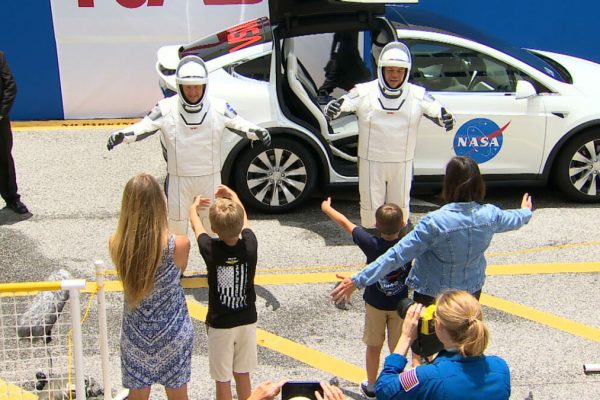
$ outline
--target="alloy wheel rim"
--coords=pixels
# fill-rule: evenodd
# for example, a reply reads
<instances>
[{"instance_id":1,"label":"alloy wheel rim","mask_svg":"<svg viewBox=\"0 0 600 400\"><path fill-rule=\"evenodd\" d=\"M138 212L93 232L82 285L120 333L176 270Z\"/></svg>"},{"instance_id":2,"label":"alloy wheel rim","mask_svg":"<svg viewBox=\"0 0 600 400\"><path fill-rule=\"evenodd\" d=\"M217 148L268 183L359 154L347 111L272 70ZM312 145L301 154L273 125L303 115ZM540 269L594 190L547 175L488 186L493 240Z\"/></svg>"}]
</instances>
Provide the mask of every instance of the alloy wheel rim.
<instances>
[{"instance_id":1,"label":"alloy wheel rim","mask_svg":"<svg viewBox=\"0 0 600 400\"><path fill-rule=\"evenodd\" d=\"M581 193L591 196L596 196L600 194L600 139L596 139L588 142L582 145L572 156L569 166L569 175L572 185Z\"/></svg>"},{"instance_id":2,"label":"alloy wheel rim","mask_svg":"<svg viewBox=\"0 0 600 400\"><path fill-rule=\"evenodd\" d=\"M264 151L257 155L251 162L247 174L247 182L248 188L255 199L261 203L274 207L280 207L291 203L298 199L304 191L306 186L308 177L305 163L298 155L286 149L276 148L272 148Z\"/></svg>"}]
</instances>

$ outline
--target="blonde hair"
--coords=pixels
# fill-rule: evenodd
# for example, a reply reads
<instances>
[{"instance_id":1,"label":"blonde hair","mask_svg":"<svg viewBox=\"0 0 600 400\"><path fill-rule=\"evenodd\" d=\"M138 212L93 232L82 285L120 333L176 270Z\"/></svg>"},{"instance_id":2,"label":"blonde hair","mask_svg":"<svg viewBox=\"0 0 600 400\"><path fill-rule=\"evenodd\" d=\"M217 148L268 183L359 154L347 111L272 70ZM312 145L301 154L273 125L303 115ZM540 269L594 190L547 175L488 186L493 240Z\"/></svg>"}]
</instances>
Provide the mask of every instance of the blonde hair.
<instances>
[{"instance_id":1,"label":"blonde hair","mask_svg":"<svg viewBox=\"0 0 600 400\"><path fill-rule=\"evenodd\" d=\"M240 204L228 198L217 198L211 206L209 210L209 220L211 224L211 229L222 238L231 238L239 236L243 226L244 220L244 210Z\"/></svg>"},{"instance_id":2,"label":"blonde hair","mask_svg":"<svg viewBox=\"0 0 600 400\"><path fill-rule=\"evenodd\" d=\"M477 299L465 291L451 290L443 293L437 298L435 314L440 323L445 327L452 340L456 343L459 353L464 356L478 356L483 354L489 342L489 330L483 322L483 315L481 307Z\"/></svg>"},{"instance_id":3,"label":"blonde hair","mask_svg":"<svg viewBox=\"0 0 600 400\"><path fill-rule=\"evenodd\" d=\"M139 174L128 181L123 192L121 207L117 229L109 240L109 252L123 285L125 298L129 309L134 309L154 288L155 273L162 259L168 235L167 208L164 194L155 178L147 174Z\"/></svg>"}]
</instances>

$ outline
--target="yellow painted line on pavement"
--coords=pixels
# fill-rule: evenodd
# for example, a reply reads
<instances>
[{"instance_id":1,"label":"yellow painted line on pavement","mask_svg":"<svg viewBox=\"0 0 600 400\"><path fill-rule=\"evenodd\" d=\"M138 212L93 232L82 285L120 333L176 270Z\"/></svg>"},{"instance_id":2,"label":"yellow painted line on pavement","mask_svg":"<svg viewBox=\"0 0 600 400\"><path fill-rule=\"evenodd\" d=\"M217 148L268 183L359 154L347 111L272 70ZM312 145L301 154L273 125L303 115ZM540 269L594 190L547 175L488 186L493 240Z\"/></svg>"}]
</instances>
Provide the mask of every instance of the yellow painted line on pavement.
<instances>
[{"instance_id":1,"label":"yellow painted line on pavement","mask_svg":"<svg viewBox=\"0 0 600 400\"><path fill-rule=\"evenodd\" d=\"M257 275L255 277L255 285L274 285L297 284L322 283L337 282L341 280L335 276L338 274L345 276L350 276L357 272L356 270L352 271L347 271L324 273L312 273L290 274ZM203 277L184 277L182 279L182 286L185 288L190 288L207 287L207 278Z\"/></svg>"},{"instance_id":2,"label":"yellow painted line on pavement","mask_svg":"<svg viewBox=\"0 0 600 400\"><path fill-rule=\"evenodd\" d=\"M208 309L206 306L201 305L201 304L194 300L188 300L186 301L188 308L191 317L195 319L200 321L205 322Z\"/></svg>"},{"instance_id":3,"label":"yellow painted line on pavement","mask_svg":"<svg viewBox=\"0 0 600 400\"><path fill-rule=\"evenodd\" d=\"M362 382L366 377L366 371L355 365L336 358L330 355L276 335L265 330L257 328L257 344L283 354L317 369L331 374L351 382L358 383ZM191 317L201 321L205 321L207 312L207 308L194 300L188 300L187 303L189 312Z\"/></svg>"},{"instance_id":4,"label":"yellow painted line on pavement","mask_svg":"<svg viewBox=\"0 0 600 400\"><path fill-rule=\"evenodd\" d=\"M345 265L323 266L308 266L300 267L278 268L256 268L257 273L267 272L268 273L278 272L299 271L316 271L325 270L348 269L361 269L367 264L359 264L355 265ZM196 270L187 268L186 271L186 275L204 274L207 272L200 270ZM104 271L105 275L117 275L116 269L108 269Z\"/></svg>"},{"instance_id":5,"label":"yellow painted line on pavement","mask_svg":"<svg viewBox=\"0 0 600 400\"><path fill-rule=\"evenodd\" d=\"M559 316L515 303L496 297L482 293L480 300L481 304L487 306L491 307L509 314L515 315L550 327L559 330L600 343L600 329L582 324Z\"/></svg>"},{"instance_id":6,"label":"yellow painted line on pavement","mask_svg":"<svg viewBox=\"0 0 600 400\"><path fill-rule=\"evenodd\" d=\"M313 274L292 274L270 275L257 275L255 278L255 285L276 285L293 284L322 283L335 282L339 281L335 273L317 273ZM199 288L203 288L207 287L207 277L188 277L184 276L181 281L182 286L187 289ZM117 280L108 280L104 282L106 292L118 292L124 290L121 281ZM89 293L97 293L97 287L96 282L91 281L86 283L86 287L82 292ZM355 273L356 271L339 272L341 274L349 276Z\"/></svg>"},{"instance_id":7,"label":"yellow painted line on pavement","mask_svg":"<svg viewBox=\"0 0 600 400\"><path fill-rule=\"evenodd\" d=\"M257 272L277 272L298 271L309 271L313 270L315 271L324 270L347 269L349 268L354 269L361 269L367 264L359 264L357 265L346 265L324 266L309 266L301 267L279 268L266 269L264 268L257 268Z\"/></svg>"},{"instance_id":8,"label":"yellow painted line on pavement","mask_svg":"<svg viewBox=\"0 0 600 400\"><path fill-rule=\"evenodd\" d=\"M117 129L121 127L130 125L140 120L140 118L125 118L123 119L100 119L78 120L58 120L36 121L11 121L11 127L13 131L26 131L69 130L94 129L105 128Z\"/></svg>"},{"instance_id":9,"label":"yellow painted line on pavement","mask_svg":"<svg viewBox=\"0 0 600 400\"><path fill-rule=\"evenodd\" d=\"M487 276L515 275L546 274L575 273L591 273L600 272L600 262L583 262L579 263L561 263L527 264L489 265L486 270ZM331 283L341 281L335 275L350 276L354 274L359 270L348 270L336 272L302 273L290 274L274 274L256 275L254 284L261 285L309 284L312 283ZM207 287L207 278L204 276L184 276L182 279L182 286L187 289L194 288ZM122 291L122 285L120 281L116 280L107 280L105 283L105 288L107 292ZM91 293L96 292L96 282L87 282L85 292Z\"/></svg>"},{"instance_id":10,"label":"yellow painted line on pavement","mask_svg":"<svg viewBox=\"0 0 600 400\"><path fill-rule=\"evenodd\" d=\"M257 343L262 346L288 356L320 370L354 383L360 383L366 379L366 371L362 368L334 357L330 355L276 335L261 329L257 329Z\"/></svg>"},{"instance_id":11,"label":"yellow painted line on pavement","mask_svg":"<svg viewBox=\"0 0 600 400\"><path fill-rule=\"evenodd\" d=\"M549 274L570 273L587 273L600 272L600 262L582 262L578 263L551 263L529 264L492 265L489 265L486 269L486 275L490 276L509 275Z\"/></svg>"},{"instance_id":12,"label":"yellow painted line on pavement","mask_svg":"<svg viewBox=\"0 0 600 400\"><path fill-rule=\"evenodd\" d=\"M270 275L257 275L255 278L255 285L275 285L294 284L323 283L336 282L340 280L336 277L336 273L316 273L314 274L292 274ZM207 287L207 277L188 277L184 276L181 281L182 286L187 289L199 288L203 288ZM118 292L124 290L121 281L117 280L108 280L104 282L106 292ZM86 283L86 287L82 292L89 293L97 293L97 287L96 282L91 281ZM349 276L357 272L355 271L347 271L338 273Z\"/></svg>"},{"instance_id":13,"label":"yellow painted line on pavement","mask_svg":"<svg viewBox=\"0 0 600 400\"><path fill-rule=\"evenodd\" d=\"M187 289L195 288L199 288L203 287L204 288L208 287L208 282L206 277L184 277L186 276L182 277L181 282L182 286ZM256 285L256 281L255 279L255 283Z\"/></svg>"}]
</instances>

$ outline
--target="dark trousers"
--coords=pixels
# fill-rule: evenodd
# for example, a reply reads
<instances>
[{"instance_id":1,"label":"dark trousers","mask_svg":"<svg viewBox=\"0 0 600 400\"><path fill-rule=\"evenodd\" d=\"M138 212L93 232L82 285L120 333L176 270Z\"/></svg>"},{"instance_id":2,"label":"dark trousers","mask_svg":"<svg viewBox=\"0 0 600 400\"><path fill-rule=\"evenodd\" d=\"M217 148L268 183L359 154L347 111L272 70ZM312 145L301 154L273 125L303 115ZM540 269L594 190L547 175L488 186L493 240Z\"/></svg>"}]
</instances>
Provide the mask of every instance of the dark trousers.
<instances>
[{"instance_id":1,"label":"dark trousers","mask_svg":"<svg viewBox=\"0 0 600 400\"><path fill-rule=\"evenodd\" d=\"M19 200L19 197L14 162L12 155L13 139L9 117L5 117L0 120L0 194L7 204Z\"/></svg>"},{"instance_id":2,"label":"dark trousers","mask_svg":"<svg viewBox=\"0 0 600 400\"><path fill-rule=\"evenodd\" d=\"M435 303L436 298L423 294L420 293L415 291L413 294L413 300L417 303L419 303L426 307L430 305ZM481 291L481 290L471 294L478 300L480 299Z\"/></svg>"}]
</instances>

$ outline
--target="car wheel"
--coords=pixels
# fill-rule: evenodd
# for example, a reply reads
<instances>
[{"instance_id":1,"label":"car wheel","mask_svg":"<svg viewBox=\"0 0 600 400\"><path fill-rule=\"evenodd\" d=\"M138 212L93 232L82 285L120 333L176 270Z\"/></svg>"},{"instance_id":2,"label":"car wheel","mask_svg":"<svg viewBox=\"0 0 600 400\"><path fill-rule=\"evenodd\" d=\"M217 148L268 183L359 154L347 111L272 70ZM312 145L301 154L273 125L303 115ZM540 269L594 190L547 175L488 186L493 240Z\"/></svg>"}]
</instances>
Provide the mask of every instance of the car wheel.
<instances>
[{"instance_id":1,"label":"car wheel","mask_svg":"<svg viewBox=\"0 0 600 400\"><path fill-rule=\"evenodd\" d=\"M581 134L572 139L561 152L557 160L555 172L556 182L560 190L573 200L583 202L600 202L600 130L594 130Z\"/></svg>"},{"instance_id":2,"label":"car wheel","mask_svg":"<svg viewBox=\"0 0 600 400\"><path fill-rule=\"evenodd\" d=\"M282 212L293 208L301 204L310 194L315 187L317 176L317 171L314 159L306 147L292 140L278 138L274 138L270 147L255 143L248 151L243 152L236 166L235 181L239 196L246 205L262 211L273 212Z\"/></svg>"}]
</instances>

